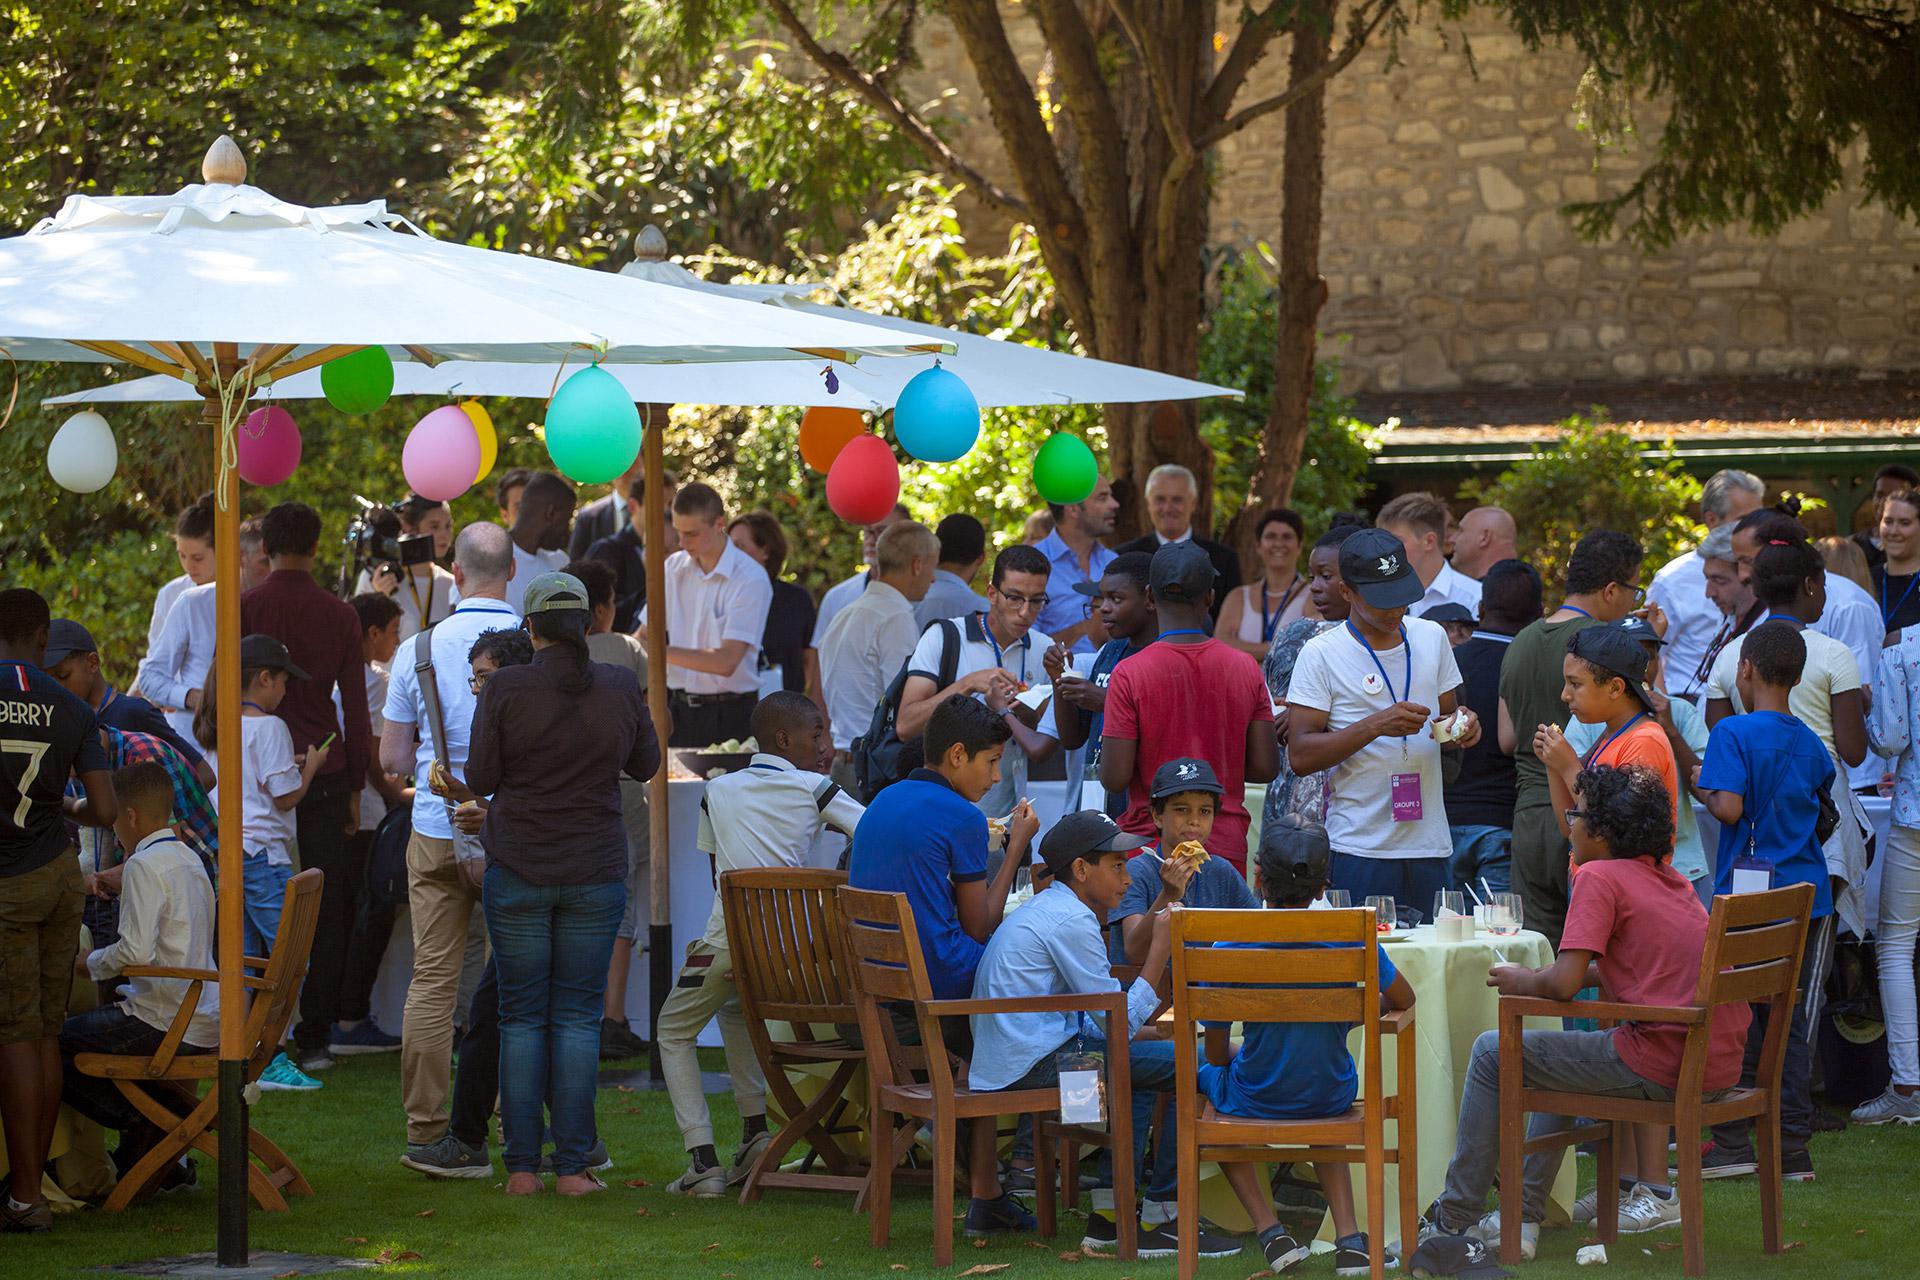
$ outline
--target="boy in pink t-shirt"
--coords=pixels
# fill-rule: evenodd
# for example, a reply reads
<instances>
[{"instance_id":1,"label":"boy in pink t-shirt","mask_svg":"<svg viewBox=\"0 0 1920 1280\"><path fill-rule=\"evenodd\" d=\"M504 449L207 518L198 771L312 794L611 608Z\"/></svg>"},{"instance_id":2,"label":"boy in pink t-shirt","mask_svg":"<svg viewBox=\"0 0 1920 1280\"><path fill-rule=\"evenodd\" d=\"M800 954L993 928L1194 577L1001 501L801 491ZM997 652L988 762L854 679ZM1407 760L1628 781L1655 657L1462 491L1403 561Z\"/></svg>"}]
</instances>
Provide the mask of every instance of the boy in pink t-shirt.
<instances>
[{"instance_id":1,"label":"boy in pink t-shirt","mask_svg":"<svg viewBox=\"0 0 1920 1280\"><path fill-rule=\"evenodd\" d=\"M1244 802L1245 782L1269 782L1278 772L1278 746L1274 731L1271 699L1261 669L1249 656L1207 635L1215 571L1205 551L1189 543L1174 543L1155 552L1149 572L1149 587L1160 623L1159 639L1114 669L1106 694L1101 752L1101 782L1109 792L1126 791L1129 805L1119 824L1130 833L1152 837L1158 833L1150 802L1151 781L1162 764L1191 757L1209 764L1225 789L1206 848L1244 874L1250 821Z\"/></svg>"},{"instance_id":2,"label":"boy in pink t-shirt","mask_svg":"<svg viewBox=\"0 0 1920 1280\"><path fill-rule=\"evenodd\" d=\"M1579 775L1571 837L1577 866L1561 948L1555 964L1539 971L1505 964L1492 969L1488 982L1502 993L1567 1000L1589 983L1589 966L1597 967L1600 986L1611 1002L1687 1006L1695 994L1709 920L1691 884L1671 867L1673 801L1658 773L1642 765L1592 767ZM1605 1031L1525 1031L1525 1083L1540 1089L1661 1100L1673 1098L1687 1030L1679 1025L1630 1023ZM1444 1191L1429 1211L1423 1234L1467 1235L1488 1244L1498 1241L1498 1214L1484 1212L1498 1164L1499 1049L1497 1032L1486 1032L1476 1041L1461 1104L1457 1144ZM1665 1141L1640 1141L1633 1186L1620 1205L1620 1231L1645 1232L1679 1224L1679 1204L1668 1179ZM1714 1010L1704 1085L1710 1096L1738 1083L1750 1012L1738 1003ZM1563 1153L1559 1150L1528 1157L1524 1191L1523 1255L1533 1258L1546 1198ZM1570 1127L1569 1117L1536 1114L1529 1133L1543 1135Z\"/></svg>"}]
</instances>

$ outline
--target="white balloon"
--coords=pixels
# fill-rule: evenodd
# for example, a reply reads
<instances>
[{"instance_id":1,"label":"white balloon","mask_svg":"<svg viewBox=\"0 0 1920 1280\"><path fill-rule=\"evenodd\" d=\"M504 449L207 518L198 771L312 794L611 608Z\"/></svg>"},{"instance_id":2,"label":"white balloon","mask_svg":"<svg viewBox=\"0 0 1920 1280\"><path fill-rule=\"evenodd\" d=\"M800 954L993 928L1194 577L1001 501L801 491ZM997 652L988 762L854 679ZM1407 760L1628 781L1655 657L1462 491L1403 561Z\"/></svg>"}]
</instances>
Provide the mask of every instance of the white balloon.
<instances>
[{"instance_id":1,"label":"white balloon","mask_svg":"<svg viewBox=\"0 0 1920 1280\"><path fill-rule=\"evenodd\" d=\"M47 465L52 478L64 488L77 493L92 493L111 482L117 467L117 444L107 420L94 411L81 411L67 418L48 445Z\"/></svg>"}]
</instances>

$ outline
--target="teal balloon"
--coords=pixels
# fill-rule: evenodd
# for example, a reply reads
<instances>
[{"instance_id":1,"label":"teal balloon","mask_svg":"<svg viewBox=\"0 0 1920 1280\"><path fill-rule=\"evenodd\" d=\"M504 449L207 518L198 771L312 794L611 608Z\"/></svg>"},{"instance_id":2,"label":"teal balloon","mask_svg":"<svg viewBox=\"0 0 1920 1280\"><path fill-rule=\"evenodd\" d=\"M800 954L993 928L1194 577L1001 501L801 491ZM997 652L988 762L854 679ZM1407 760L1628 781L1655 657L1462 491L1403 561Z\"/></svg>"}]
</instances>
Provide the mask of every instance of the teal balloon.
<instances>
[{"instance_id":1,"label":"teal balloon","mask_svg":"<svg viewBox=\"0 0 1920 1280\"><path fill-rule=\"evenodd\" d=\"M322 390L329 403L342 412L356 415L369 413L383 406L392 393L395 377L392 359L383 346L367 346L357 351L325 363L321 369Z\"/></svg>"},{"instance_id":2,"label":"teal balloon","mask_svg":"<svg viewBox=\"0 0 1920 1280\"><path fill-rule=\"evenodd\" d=\"M1036 455L1033 467L1033 479L1036 490L1047 502L1068 505L1082 501L1090 495L1098 482L1098 462L1090 448L1076 436L1057 432L1045 441Z\"/></svg>"},{"instance_id":3,"label":"teal balloon","mask_svg":"<svg viewBox=\"0 0 1920 1280\"><path fill-rule=\"evenodd\" d=\"M641 419L631 393L611 374L596 365L576 372L561 385L548 406L545 423L546 447L558 471L579 485L609 482L631 468L641 449Z\"/></svg>"},{"instance_id":4,"label":"teal balloon","mask_svg":"<svg viewBox=\"0 0 1920 1280\"><path fill-rule=\"evenodd\" d=\"M915 376L902 390L894 407L893 425L897 441L910 456L925 462L950 462L967 454L977 442L980 429L980 411L975 397L962 379L938 365Z\"/></svg>"}]
</instances>

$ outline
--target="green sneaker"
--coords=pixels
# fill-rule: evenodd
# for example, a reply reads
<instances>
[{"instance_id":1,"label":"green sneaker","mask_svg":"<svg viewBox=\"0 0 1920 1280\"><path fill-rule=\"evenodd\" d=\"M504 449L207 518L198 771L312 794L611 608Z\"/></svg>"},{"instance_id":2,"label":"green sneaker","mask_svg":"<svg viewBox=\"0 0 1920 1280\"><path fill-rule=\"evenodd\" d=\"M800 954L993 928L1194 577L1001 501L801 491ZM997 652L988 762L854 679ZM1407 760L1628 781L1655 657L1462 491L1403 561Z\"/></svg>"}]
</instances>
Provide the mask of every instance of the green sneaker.
<instances>
[{"instance_id":1,"label":"green sneaker","mask_svg":"<svg viewBox=\"0 0 1920 1280\"><path fill-rule=\"evenodd\" d=\"M276 1055L258 1079L259 1088L266 1091L313 1091L323 1088L322 1082L304 1073L295 1066L284 1052Z\"/></svg>"}]
</instances>

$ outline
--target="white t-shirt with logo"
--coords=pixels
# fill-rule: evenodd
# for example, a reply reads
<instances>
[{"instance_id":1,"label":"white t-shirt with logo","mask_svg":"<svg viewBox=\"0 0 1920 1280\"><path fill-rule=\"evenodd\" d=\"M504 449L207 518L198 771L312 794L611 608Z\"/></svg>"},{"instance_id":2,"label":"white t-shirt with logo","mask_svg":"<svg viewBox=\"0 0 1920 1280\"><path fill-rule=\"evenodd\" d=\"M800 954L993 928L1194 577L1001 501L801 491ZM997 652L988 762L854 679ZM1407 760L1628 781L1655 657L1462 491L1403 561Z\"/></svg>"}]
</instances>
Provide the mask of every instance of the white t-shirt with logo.
<instances>
[{"instance_id":1,"label":"white t-shirt with logo","mask_svg":"<svg viewBox=\"0 0 1920 1280\"><path fill-rule=\"evenodd\" d=\"M1030 686L1047 682L1042 662L1046 637L1036 639L1032 629L1014 645L998 648L985 628L985 613L949 620L958 631L962 647L954 674L955 681L970 674L998 666ZM1007 741L1000 764L1001 780L981 798L977 806L992 820L1006 817L1025 793L1028 759L1015 741ZM908 663L908 676L921 676L939 686L941 661L948 632L946 626L934 625L923 633ZM1050 716L1044 715L1037 732L1057 738ZM975 698L984 702L984 695L976 694Z\"/></svg>"},{"instance_id":2,"label":"white t-shirt with logo","mask_svg":"<svg viewBox=\"0 0 1920 1280\"><path fill-rule=\"evenodd\" d=\"M1845 643L1810 628L1801 629L1807 655L1801 679L1789 694L1789 710L1821 739L1841 772L1848 768L1839 756L1834 735L1832 696L1861 688L1862 682L1853 653ZM1706 699L1726 698L1736 714L1747 712L1737 689L1737 670L1741 659L1742 639L1728 643L1717 658L1704 690ZM1877 772L1882 767L1869 756Z\"/></svg>"},{"instance_id":3,"label":"white t-shirt with logo","mask_svg":"<svg viewBox=\"0 0 1920 1280\"><path fill-rule=\"evenodd\" d=\"M1405 737L1381 736L1328 772L1326 825L1331 846L1336 852L1383 859L1449 857L1453 848L1444 807L1439 743L1426 730ZM1441 696L1463 683L1444 627L1410 616L1403 622L1408 644L1374 652L1346 625L1331 628L1307 642L1300 652L1289 689L1288 703L1327 712L1329 731L1341 731L1405 699L1425 706L1437 715ZM1419 775L1420 806L1417 820L1395 821L1393 777L1408 774Z\"/></svg>"}]
</instances>

